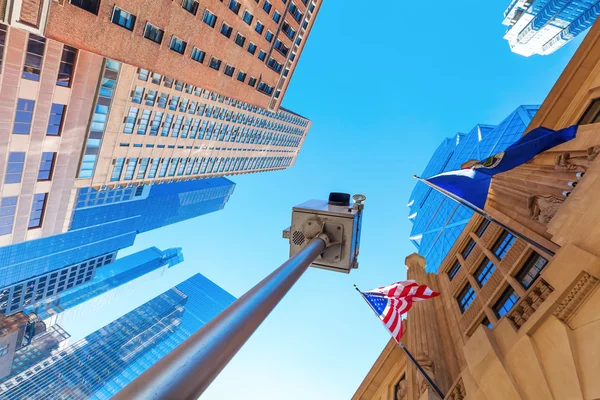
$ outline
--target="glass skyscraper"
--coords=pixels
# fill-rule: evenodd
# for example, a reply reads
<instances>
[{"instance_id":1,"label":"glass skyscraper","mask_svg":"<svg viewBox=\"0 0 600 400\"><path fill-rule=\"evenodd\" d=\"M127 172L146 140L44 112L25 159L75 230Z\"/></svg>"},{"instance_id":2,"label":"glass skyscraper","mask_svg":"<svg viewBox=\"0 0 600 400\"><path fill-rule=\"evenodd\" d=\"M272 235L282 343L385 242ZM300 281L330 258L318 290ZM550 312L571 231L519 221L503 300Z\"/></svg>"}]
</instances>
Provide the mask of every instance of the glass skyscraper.
<instances>
[{"instance_id":1,"label":"glass skyscraper","mask_svg":"<svg viewBox=\"0 0 600 400\"><path fill-rule=\"evenodd\" d=\"M409 219L413 224L410 235L410 240L417 248L419 254L427 259L427 272L435 272L471 217L473 212L422 183L418 182L412 192L409 201ZM464 162L475 159L480 160L501 152L521 137L530 121L538 110L539 106L520 106L496 126L490 125L477 125L467 134L459 133L455 136L445 139L434 153L421 176L427 178L440 173L459 169Z\"/></svg>"},{"instance_id":2,"label":"glass skyscraper","mask_svg":"<svg viewBox=\"0 0 600 400\"><path fill-rule=\"evenodd\" d=\"M503 24L509 27L504 37L509 43L511 50L520 55L529 56L535 54L545 55L550 54L590 27L600 14L600 0L512 0L504 13Z\"/></svg>"},{"instance_id":3,"label":"glass skyscraper","mask_svg":"<svg viewBox=\"0 0 600 400\"><path fill-rule=\"evenodd\" d=\"M0 384L0 399L33 399L54 398L75 399L82 398L107 399L114 395L231 304L235 298L199 273L66 348L56 351L50 356Z\"/></svg>"},{"instance_id":4,"label":"glass skyscraper","mask_svg":"<svg viewBox=\"0 0 600 400\"><path fill-rule=\"evenodd\" d=\"M137 234L222 209L233 191L235 184L224 177L209 179L97 191L93 189L80 189L68 232L7 246L0 247L0 289L104 254L109 254L132 245Z\"/></svg>"}]
</instances>

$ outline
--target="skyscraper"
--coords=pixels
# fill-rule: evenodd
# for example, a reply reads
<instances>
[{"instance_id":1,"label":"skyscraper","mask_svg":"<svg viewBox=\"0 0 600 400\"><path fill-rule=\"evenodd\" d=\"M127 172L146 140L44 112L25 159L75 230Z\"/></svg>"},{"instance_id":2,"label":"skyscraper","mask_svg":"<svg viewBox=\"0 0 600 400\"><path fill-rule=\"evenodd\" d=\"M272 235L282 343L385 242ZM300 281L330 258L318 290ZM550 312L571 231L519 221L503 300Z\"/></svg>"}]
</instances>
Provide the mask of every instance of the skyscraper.
<instances>
[{"instance_id":1,"label":"skyscraper","mask_svg":"<svg viewBox=\"0 0 600 400\"><path fill-rule=\"evenodd\" d=\"M54 396L63 396L67 398L86 398L105 399L115 394L232 303L235 298L202 275L196 274L194 276L79 341L41 361L19 374L0 384L0 395L7 399L38 398L50 398Z\"/></svg>"},{"instance_id":2,"label":"skyscraper","mask_svg":"<svg viewBox=\"0 0 600 400\"><path fill-rule=\"evenodd\" d=\"M504 37L508 41L512 51L523 56L530 56L534 54L546 55L551 54L591 26L600 14L600 1L596 0L512 0L504 14L503 24L509 27Z\"/></svg>"},{"instance_id":3,"label":"skyscraper","mask_svg":"<svg viewBox=\"0 0 600 400\"><path fill-rule=\"evenodd\" d=\"M408 218L413 223L410 235L410 241L418 248L418 253L427 259L427 267L429 272L436 272L438 267L472 216L473 212L422 183L418 182L412 192L408 205L410 209ZM480 160L503 151L511 144L520 138L529 123L537 111L538 106L520 106L496 126L490 125L476 125L468 134L460 133L453 137L445 139L435 152L422 174L426 178L443 172L460 169L462 164L473 159Z\"/></svg>"}]
</instances>

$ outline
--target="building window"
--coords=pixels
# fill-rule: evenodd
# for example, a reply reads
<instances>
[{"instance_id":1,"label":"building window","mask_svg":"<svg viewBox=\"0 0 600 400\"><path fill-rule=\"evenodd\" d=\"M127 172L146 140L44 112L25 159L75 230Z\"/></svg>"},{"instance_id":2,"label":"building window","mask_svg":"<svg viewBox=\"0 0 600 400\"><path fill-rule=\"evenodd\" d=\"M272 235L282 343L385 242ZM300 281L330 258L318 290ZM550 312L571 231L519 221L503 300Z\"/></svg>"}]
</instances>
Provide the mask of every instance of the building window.
<instances>
[{"instance_id":1,"label":"building window","mask_svg":"<svg viewBox=\"0 0 600 400\"><path fill-rule=\"evenodd\" d=\"M218 59L214 57L212 57L209 64L209 67L213 69L218 71L220 68L221 64L221 60Z\"/></svg>"},{"instance_id":2,"label":"building window","mask_svg":"<svg viewBox=\"0 0 600 400\"><path fill-rule=\"evenodd\" d=\"M493 328L492 324L487 317L484 317L482 321L481 320L481 324L491 329Z\"/></svg>"},{"instance_id":3,"label":"building window","mask_svg":"<svg viewBox=\"0 0 600 400\"><path fill-rule=\"evenodd\" d=\"M529 289L535 280L538 278L548 262L545 258L534 252L527 260L524 265L517 274L515 278L516 278L524 289Z\"/></svg>"},{"instance_id":4,"label":"building window","mask_svg":"<svg viewBox=\"0 0 600 400\"><path fill-rule=\"evenodd\" d=\"M513 244L516 240L516 237L509 233L504 231L498 239L493 246L491 250L497 256L498 260L502 260Z\"/></svg>"},{"instance_id":5,"label":"building window","mask_svg":"<svg viewBox=\"0 0 600 400\"><path fill-rule=\"evenodd\" d=\"M138 79L142 80L143 81L147 81L149 76L149 71L144 69L138 69Z\"/></svg>"},{"instance_id":6,"label":"building window","mask_svg":"<svg viewBox=\"0 0 600 400\"><path fill-rule=\"evenodd\" d=\"M262 35L264 29L264 25L259 21L257 21L255 27L255 31L260 34Z\"/></svg>"},{"instance_id":7,"label":"building window","mask_svg":"<svg viewBox=\"0 0 600 400\"><path fill-rule=\"evenodd\" d=\"M205 12L203 16L203 22L204 22L211 27L214 28L217 20L217 17L212 13L208 10L205 10Z\"/></svg>"},{"instance_id":8,"label":"building window","mask_svg":"<svg viewBox=\"0 0 600 400\"><path fill-rule=\"evenodd\" d=\"M137 134L141 135L145 135L148 125L149 124L152 111L150 110L143 110L142 115L140 119L138 127ZM142 145L138 146L137 147L142 147L140 146ZM135 145L133 146L136 147Z\"/></svg>"},{"instance_id":9,"label":"building window","mask_svg":"<svg viewBox=\"0 0 600 400\"><path fill-rule=\"evenodd\" d=\"M169 48L174 51L180 54L184 54L187 44L186 42L181 39L177 38L176 36L172 36L172 37Z\"/></svg>"},{"instance_id":10,"label":"building window","mask_svg":"<svg viewBox=\"0 0 600 400\"><path fill-rule=\"evenodd\" d=\"M7 184L14 183L21 183L22 173L24 168L25 158L25 152L10 152L8 156L7 169L6 167L5 181L3 181Z\"/></svg>"},{"instance_id":11,"label":"building window","mask_svg":"<svg viewBox=\"0 0 600 400\"><path fill-rule=\"evenodd\" d=\"M480 287L482 287L488 281L490 276L491 276L495 269L495 265L488 259L484 258L482 262L476 271L474 275L476 280Z\"/></svg>"},{"instance_id":12,"label":"building window","mask_svg":"<svg viewBox=\"0 0 600 400\"><path fill-rule=\"evenodd\" d=\"M256 51L257 47L254 43L250 42L248 46L247 50L250 54L254 55Z\"/></svg>"},{"instance_id":13,"label":"building window","mask_svg":"<svg viewBox=\"0 0 600 400\"><path fill-rule=\"evenodd\" d=\"M277 11L275 11L272 17L273 20L277 23L279 23L281 16L281 14Z\"/></svg>"},{"instance_id":14,"label":"building window","mask_svg":"<svg viewBox=\"0 0 600 400\"><path fill-rule=\"evenodd\" d=\"M197 12L198 8L198 2L195 0L183 0L182 3L182 7L193 15L195 16Z\"/></svg>"},{"instance_id":15,"label":"building window","mask_svg":"<svg viewBox=\"0 0 600 400\"><path fill-rule=\"evenodd\" d=\"M136 19L134 15L119 8L115 6L113 11L112 22L131 31L133 31Z\"/></svg>"},{"instance_id":16,"label":"building window","mask_svg":"<svg viewBox=\"0 0 600 400\"><path fill-rule=\"evenodd\" d=\"M0 235L10 234L12 231L15 213L16 212L17 196L12 196L10 197L5 197L0 199Z\"/></svg>"},{"instance_id":17,"label":"building window","mask_svg":"<svg viewBox=\"0 0 600 400\"><path fill-rule=\"evenodd\" d=\"M289 53L289 48L282 42L280 40L276 40L275 45L276 46L274 46L277 51L285 57L287 57L288 51Z\"/></svg>"},{"instance_id":18,"label":"building window","mask_svg":"<svg viewBox=\"0 0 600 400\"><path fill-rule=\"evenodd\" d=\"M145 104L149 106L154 106L156 100L157 92L156 90L152 90L152 89L147 93Z\"/></svg>"},{"instance_id":19,"label":"building window","mask_svg":"<svg viewBox=\"0 0 600 400\"><path fill-rule=\"evenodd\" d=\"M264 82L260 82L257 87L257 90L262 93L270 96L271 95L273 91L273 87L268 85Z\"/></svg>"},{"instance_id":20,"label":"building window","mask_svg":"<svg viewBox=\"0 0 600 400\"><path fill-rule=\"evenodd\" d=\"M158 44L161 44L164 35L164 31L161 29L147 22L144 31L144 37ZM147 77L146 79L143 80L147 80Z\"/></svg>"},{"instance_id":21,"label":"building window","mask_svg":"<svg viewBox=\"0 0 600 400\"><path fill-rule=\"evenodd\" d=\"M191 58L196 61L202 64L205 58L205 52L195 47L194 47L191 54Z\"/></svg>"},{"instance_id":22,"label":"building window","mask_svg":"<svg viewBox=\"0 0 600 400\"><path fill-rule=\"evenodd\" d=\"M472 287L468 284L467 284L460 293L457 299L458 303L461 313L464 313L474 300L476 296L476 295Z\"/></svg>"},{"instance_id":23,"label":"building window","mask_svg":"<svg viewBox=\"0 0 600 400\"><path fill-rule=\"evenodd\" d=\"M473 239L469 239L468 243L467 244L461 253L464 259L468 259L467 258L475 247L475 243Z\"/></svg>"},{"instance_id":24,"label":"building window","mask_svg":"<svg viewBox=\"0 0 600 400\"><path fill-rule=\"evenodd\" d=\"M455 261L452 267L448 270L447 275L448 273L449 280L452 280L456 275L460 269L461 268L461 264L457 261Z\"/></svg>"},{"instance_id":25,"label":"building window","mask_svg":"<svg viewBox=\"0 0 600 400\"><path fill-rule=\"evenodd\" d=\"M265 37L268 42L272 42L274 36L272 32L271 31L267 31L266 35L265 36Z\"/></svg>"},{"instance_id":26,"label":"building window","mask_svg":"<svg viewBox=\"0 0 600 400\"><path fill-rule=\"evenodd\" d=\"M1 357L7 354L8 352L9 345L7 343L6 345L0 346L0 357Z\"/></svg>"},{"instance_id":27,"label":"building window","mask_svg":"<svg viewBox=\"0 0 600 400\"><path fill-rule=\"evenodd\" d=\"M516 293L513 288L509 286L503 293L495 304L492 308L497 318L499 319L506 315L519 299L519 297Z\"/></svg>"},{"instance_id":28,"label":"building window","mask_svg":"<svg viewBox=\"0 0 600 400\"><path fill-rule=\"evenodd\" d=\"M266 57L266 53L262 50L260 50L258 57L261 61L264 61Z\"/></svg>"},{"instance_id":29,"label":"building window","mask_svg":"<svg viewBox=\"0 0 600 400\"><path fill-rule=\"evenodd\" d=\"M154 84L160 84L162 77L162 75L157 73L153 73L152 76L151 82Z\"/></svg>"},{"instance_id":30,"label":"building window","mask_svg":"<svg viewBox=\"0 0 600 400\"><path fill-rule=\"evenodd\" d=\"M38 228L42 226L44 210L45 208L47 197L47 193L43 193L41 194L35 194L34 197L29 221L28 225L28 229L33 229Z\"/></svg>"},{"instance_id":31,"label":"building window","mask_svg":"<svg viewBox=\"0 0 600 400\"><path fill-rule=\"evenodd\" d=\"M71 0L70 2L71 4L76 6L96 15L98 15L98 11L100 2L102 0Z\"/></svg>"},{"instance_id":32,"label":"building window","mask_svg":"<svg viewBox=\"0 0 600 400\"><path fill-rule=\"evenodd\" d=\"M60 63L57 81L57 85L68 87L70 86L76 56L77 52L77 49L66 45L64 45Z\"/></svg>"},{"instance_id":33,"label":"building window","mask_svg":"<svg viewBox=\"0 0 600 400\"><path fill-rule=\"evenodd\" d=\"M264 11L268 14L270 13L272 6L270 2L266 0L265 0L262 7Z\"/></svg>"},{"instance_id":34,"label":"building window","mask_svg":"<svg viewBox=\"0 0 600 400\"><path fill-rule=\"evenodd\" d=\"M37 180L40 181L46 181L51 180L56 154L57 153L51 152L43 152L42 155Z\"/></svg>"},{"instance_id":35,"label":"building window","mask_svg":"<svg viewBox=\"0 0 600 400\"><path fill-rule=\"evenodd\" d=\"M490 221L486 219L484 219L480 224L475 232L478 237L481 237L489 225L490 223Z\"/></svg>"},{"instance_id":36,"label":"building window","mask_svg":"<svg viewBox=\"0 0 600 400\"><path fill-rule=\"evenodd\" d=\"M45 48L46 40L45 38L30 34L28 39L27 50L23 70L22 77L29 80L39 81Z\"/></svg>"},{"instance_id":37,"label":"building window","mask_svg":"<svg viewBox=\"0 0 600 400\"><path fill-rule=\"evenodd\" d=\"M229 38L231 37L232 29L232 27L225 23L223 23L221 29L220 28L220 33L226 37Z\"/></svg>"},{"instance_id":38,"label":"building window","mask_svg":"<svg viewBox=\"0 0 600 400\"><path fill-rule=\"evenodd\" d=\"M240 8L240 4L238 1L234 0L230 0L228 8L237 15L239 12Z\"/></svg>"},{"instance_id":39,"label":"building window","mask_svg":"<svg viewBox=\"0 0 600 400\"><path fill-rule=\"evenodd\" d=\"M253 15L247 10L246 9L243 16L243 20L246 24L251 25L253 19Z\"/></svg>"},{"instance_id":40,"label":"building window","mask_svg":"<svg viewBox=\"0 0 600 400\"><path fill-rule=\"evenodd\" d=\"M49 120L47 128L46 135L53 136L57 136L61 134L63 124L64 120L65 110L65 105L61 104L57 104L53 103L51 107Z\"/></svg>"},{"instance_id":41,"label":"building window","mask_svg":"<svg viewBox=\"0 0 600 400\"><path fill-rule=\"evenodd\" d=\"M135 124L139 109L134 107L130 107L130 109L127 118L126 116L125 124L123 132L126 133L130 134L134 131L133 130Z\"/></svg>"},{"instance_id":42,"label":"building window","mask_svg":"<svg viewBox=\"0 0 600 400\"><path fill-rule=\"evenodd\" d=\"M282 65L273 58L269 58L268 63L267 61L267 66L276 72L281 72L282 66Z\"/></svg>"},{"instance_id":43,"label":"building window","mask_svg":"<svg viewBox=\"0 0 600 400\"><path fill-rule=\"evenodd\" d=\"M4 58L4 51L6 40L7 33L7 29L8 29L6 25L0 24L0 70L1 70Z\"/></svg>"},{"instance_id":44,"label":"building window","mask_svg":"<svg viewBox=\"0 0 600 400\"><path fill-rule=\"evenodd\" d=\"M132 97L132 102L139 104L141 104L142 99L144 91L144 87L140 86L136 86L136 87L133 92Z\"/></svg>"},{"instance_id":45,"label":"building window","mask_svg":"<svg viewBox=\"0 0 600 400\"><path fill-rule=\"evenodd\" d=\"M243 47L245 43L246 38L242 35L239 33L238 32L235 39L235 43L241 47Z\"/></svg>"},{"instance_id":46,"label":"building window","mask_svg":"<svg viewBox=\"0 0 600 400\"><path fill-rule=\"evenodd\" d=\"M579 121L577 125L583 125L596 123L600 122L600 99L594 99L588 107Z\"/></svg>"},{"instance_id":47,"label":"building window","mask_svg":"<svg viewBox=\"0 0 600 400\"><path fill-rule=\"evenodd\" d=\"M125 172L124 180L132 180L135 170L137 163L137 158L130 158L127 164L126 173Z\"/></svg>"},{"instance_id":48,"label":"building window","mask_svg":"<svg viewBox=\"0 0 600 400\"><path fill-rule=\"evenodd\" d=\"M256 78L252 77L250 77L248 81L248 85L252 87L255 87L257 80Z\"/></svg>"},{"instance_id":49,"label":"building window","mask_svg":"<svg viewBox=\"0 0 600 400\"><path fill-rule=\"evenodd\" d=\"M125 160L125 158L116 158L113 170L111 177L111 181L119 181L123 168Z\"/></svg>"},{"instance_id":50,"label":"building window","mask_svg":"<svg viewBox=\"0 0 600 400\"><path fill-rule=\"evenodd\" d=\"M237 80L241 82L244 82L246 78L246 73L241 71L239 71L237 76Z\"/></svg>"}]
</instances>

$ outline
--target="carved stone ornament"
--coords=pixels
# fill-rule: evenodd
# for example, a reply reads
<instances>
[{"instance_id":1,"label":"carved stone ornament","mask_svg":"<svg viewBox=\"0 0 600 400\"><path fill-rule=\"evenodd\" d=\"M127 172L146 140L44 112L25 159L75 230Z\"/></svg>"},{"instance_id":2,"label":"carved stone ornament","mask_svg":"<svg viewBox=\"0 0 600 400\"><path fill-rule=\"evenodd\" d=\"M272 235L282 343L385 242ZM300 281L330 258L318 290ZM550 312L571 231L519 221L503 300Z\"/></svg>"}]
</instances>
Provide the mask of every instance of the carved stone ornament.
<instances>
[{"instance_id":1,"label":"carved stone ornament","mask_svg":"<svg viewBox=\"0 0 600 400\"><path fill-rule=\"evenodd\" d=\"M544 224L550 223L550 221L558 211L560 207L564 202L563 198L558 197L551 195L536 195L528 197L527 204L529 212L529 219L536 220Z\"/></svg>"},{"instance_id":2,"label":"carved stone ornament","mask_svg":"<svg viewBox=\"0 0 600 400\"><path fill-rule=\"evenodd\" d=\"M435 380L434 369L434 365L430 358L423 352L419 352L416 357L416 360L429 376L434 382ZM427 381L420 372L417 372L417 384L419 389L419 393L423 393L427 389L428 385Z\"/></svg>"},{"instance_id":3,"label":"carved stone ornament","mask_svg":"<svg viewBox=\"0 0 600 400\"><path fill-rule=\"evenodd\" d=\"M568 323L576 310L580 307L598 283L598 279L586 272L583 272L566 297L552 314L565 323Z\"/></svg>"},{"instance_id":4,"label":"carved stone ornament","mask_svg":"<svg viewBox=\"0 0 600 400\"><path fill-rule=\"evenodd\" d=\"M560 154L556 156L555 161L555 170L564 172L568 171L577 172L585 172L591 165L591 164L600 153L600 146L589 147L586 151L587 155L575 156L571 156L570 152L565 152Z\"/></svg>"},{"instance_id":5,"label":"carved stone ornament","mask_svg":"<svg viewBox=\"0 0 600 400\"><path fill-rule=\"evenodd\" d=\"M406 400L407 398L407 385L406 380L404 375L397 385L396 396L395 398L398 400Z\"/></svg>"},{"instance_id":6,"label":"carved stone ornament","mask_svg":"<svg viewBox=\"0 0 600 400\"><path fill-rule=\"evenodd\" d=\"M462 379L462 377L456 384L448 393L446 397L446 400L463 400L466 396L466 392Z\"/></svg>"}]
</instances>

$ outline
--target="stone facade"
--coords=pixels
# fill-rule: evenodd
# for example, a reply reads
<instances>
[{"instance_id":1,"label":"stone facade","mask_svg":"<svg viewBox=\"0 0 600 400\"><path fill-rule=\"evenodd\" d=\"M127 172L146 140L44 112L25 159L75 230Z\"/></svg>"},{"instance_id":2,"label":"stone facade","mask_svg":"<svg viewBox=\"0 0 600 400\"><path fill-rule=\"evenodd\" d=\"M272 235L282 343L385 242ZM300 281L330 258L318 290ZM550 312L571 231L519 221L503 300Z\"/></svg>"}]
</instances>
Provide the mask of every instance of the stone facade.
<instances>
[{"instance_id":1,"label":"stone facade","mask_svg":"<svg viewBox=\"0 0 600 400\"><path fill-rule=\"evenodd\" d=\"M600 209L596 205L600 190L600 163L595 156L600 140L600 118L598 102L600 98L600 22L596 22L527 129L541 126L558 129L579 123L577 138L537 156L531 162L493 178L485 210L509 227L543 245L551 254L511 236L499 226L488 224L478 214L472 218L435 274L425 274L425 260L416 255L407 256L408 277L442 292L440 297L415 304L409 313L404 343L415 355L423 353L437 384L449 399L600 399L600 382L597 378L600 367L600 292L598 286L600 275ZM394 342L390 341L353 397L357 400L437 399L430 388L422 384L417 372ZM398 392L399 385L407 388Z\"/></svg>"}]
</instances>

